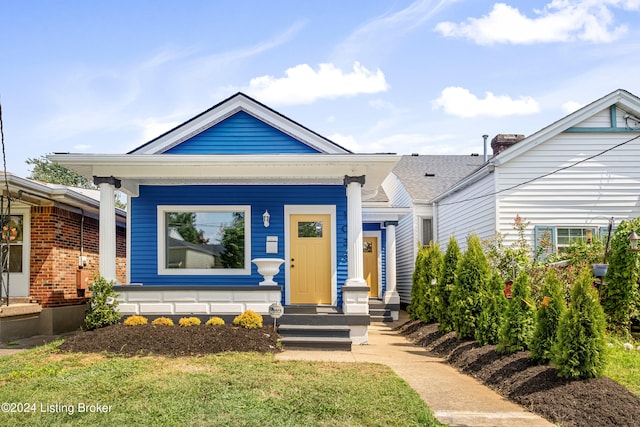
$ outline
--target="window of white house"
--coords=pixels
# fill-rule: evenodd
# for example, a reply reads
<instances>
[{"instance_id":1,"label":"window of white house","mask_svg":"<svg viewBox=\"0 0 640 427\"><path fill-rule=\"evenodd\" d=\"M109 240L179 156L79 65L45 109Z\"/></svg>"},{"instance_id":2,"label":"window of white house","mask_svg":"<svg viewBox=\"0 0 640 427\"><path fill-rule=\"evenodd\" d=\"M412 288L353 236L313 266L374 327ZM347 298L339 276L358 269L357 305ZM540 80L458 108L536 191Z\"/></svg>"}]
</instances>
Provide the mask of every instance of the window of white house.
<instances>
[{"instance_id":1,"label":"window of white house","mask_svg":"<svg viewBox=\"0 0 640 427\"><path fill-rule=\"evenodd\" d=\"M158 266L159 274L166 275L239 275L250 274L250 206L158 206Z\"/></svg>"},{"instance_id":2,"label":"window of white house","mask_svg":"<svg viewBox=\"0 0 640 427\"><path fill-rule=\"evenodd\" d=\"M595 232L593 228L574 228L556 227L556 245L558 252L564 252L573 243L583 242L590 243L592 242L595 236Z\"/></svg>"},{"instance_id":3,"label":"window of white house","mask_svg":"<svg viewBox=\"0 0 640 427\"><path fill-rule=\"evenodd\" d=\"M433 222L432 218L422 218L421 231L422 242L421 240L422 245L428 245L432 242L433 238Z\"/></svg>"}]
</instances>

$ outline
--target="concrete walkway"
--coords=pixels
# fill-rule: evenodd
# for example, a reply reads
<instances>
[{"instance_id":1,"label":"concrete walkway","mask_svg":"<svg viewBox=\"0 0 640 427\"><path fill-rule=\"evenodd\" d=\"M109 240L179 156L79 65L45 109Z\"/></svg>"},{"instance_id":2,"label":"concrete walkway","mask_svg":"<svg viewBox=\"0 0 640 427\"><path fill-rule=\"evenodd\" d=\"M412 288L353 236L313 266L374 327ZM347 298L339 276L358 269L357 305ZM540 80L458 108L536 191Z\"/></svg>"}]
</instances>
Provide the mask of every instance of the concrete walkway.
<instances>
[{"instance_id":1,"label":"concrete walkway","mask_svg":"<svg viewBox=\"0 0 640 427\"><path fill-rule=\"evenodd\" d=\"M550 422L503 398L497 393L471 377L460 373L445 362L442 358L433 356L421 347L413 345L405 338L392 330L395 326L403 323L407 320L406 313L401 312L404 316L393 324L373 323L369 329L369 345L352 346L352 352L340 351L315 351L287 350L275 356L279 360L298 360L348 362L368 362L384 364L390 366L394 372L415 389L431 409L439 421L450 426L488 426L497 427L554 426Z\"/></svg>"}]
</instances>

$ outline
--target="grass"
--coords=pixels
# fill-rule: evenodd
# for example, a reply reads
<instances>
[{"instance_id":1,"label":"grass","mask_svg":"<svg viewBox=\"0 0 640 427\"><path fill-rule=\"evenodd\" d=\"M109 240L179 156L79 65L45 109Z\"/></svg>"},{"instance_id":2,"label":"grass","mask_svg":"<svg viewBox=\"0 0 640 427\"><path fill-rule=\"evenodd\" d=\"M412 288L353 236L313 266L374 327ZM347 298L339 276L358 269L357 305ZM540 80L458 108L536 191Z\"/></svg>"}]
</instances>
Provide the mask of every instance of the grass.
<instances>
[{"instance_id":1,"label":"grass","mask_svg":"<svg viewBox=\"0 0 640 427\"><path fill-rule=\"evenodd\" d=\"M412 426L440 426L429 409L414 390L385 366L374 364L347 364L292 361L276 361L273 355L231 353L197 357L170 358L154 357L122 358L96 354L70 354L57 352L58 342L19 354L0 358L0 402L12 402L36 410L28 413L14 413L0 412L0 425L42 426L53 425L226 426ZM108 409L108 412L89 412L91 408Z\"/></svg>"},{"instance_id":2,"label":"grass","mask_svg":"<svg viewBox=\"0 0 640 427\"><path fill-rule=\"evenodd\" d=\"M618 339L612 338L608 340L615 345L609 349L609 358L608 363L605 369L604 375L610 378L629 389L633 393L640 396L640 351L636 350L625 350L623 347L623 342ZM634 347L637 348L639 343L635 342Z\"/></svg>"}]
</instances>

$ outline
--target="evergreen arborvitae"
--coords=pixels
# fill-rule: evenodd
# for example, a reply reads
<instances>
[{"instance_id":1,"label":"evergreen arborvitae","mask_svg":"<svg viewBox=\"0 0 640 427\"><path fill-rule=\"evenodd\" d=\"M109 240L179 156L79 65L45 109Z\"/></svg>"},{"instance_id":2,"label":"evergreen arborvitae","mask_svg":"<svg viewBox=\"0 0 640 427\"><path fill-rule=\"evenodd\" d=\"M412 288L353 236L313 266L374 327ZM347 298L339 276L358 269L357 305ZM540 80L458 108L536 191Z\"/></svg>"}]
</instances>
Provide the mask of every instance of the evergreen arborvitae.
<instances>
[{"instance_id":1,"label":"evergreen arborvitae","mask_svg":"<svg viewBox=\"0 0 640 427\"><path fill-rule=\"evenodd\" d=\"M557 331L560 318L566 310L566 305L564 295L563 283L558 277L556 270L552 268L547 271L543 288L543 298L541 304L536 313L535 322L535 328L530 347L531 354L531 358L541 364L547 363L551 357L551 349L557 338Z\"/></svg>"},{"instance_id":2,"label":"evergreen arborvitae","mask_svg":"<svg viewBox=\"0 0 640 427\"><path fill-rule=\"evenodd\" d=\"M424 315L424 282L423 278L425 274L424 270L425 266L424 258L426 254L425 248L421 247L418 251L415 262L412 278L411 301L407 307L407 312L411 320L416 320L421 319Z\"/></svg>"},{"instance_id":3,"label":"evergreen arborvitae","mask_svg":"<svg viewBox=\"0 0 640 427\"><path fill-rule=\"evenodd\" d=\"M454 284L451 294L451 312L454 329L459 339L473 339L482 307L482 290L487 287L491 276L490 266L483 252L479 237L475 235L470 235L467 240L467 250L462 256L457 266Z\"/></svg>"},{"instance_id":4,"label":"evergreen arborvitae","mask_svg":"<svg viewBox=\"0 0 640 427\"><path fill-rule=\"evenodd\" d=\"M611 249L608 257L609 265L604 284L601 297L602 305L606 316L607 326L610 331L627 338L630 336L631 314L637 309L638 299L638 282L640 270L639 265L639 253L631 251L628 236L634 231L640 232L640 217L634 220L622 222L617 229L611 241Z\"/></svg>"},{"instance_id":5,"label":"evergreen arborvitae","mask_svg":"<svg viewBox=\"0 0 640 427\"><path fill-rule=\"evenodd\" d=\"M518 276L512 286L512 295L507 305L504 318L499 331L497 347L497 351L503 353L512 353L527 349L532 337L534 329L534 306L530 296L529 274L523 271Z\"/></svg>"},{"instance_id":6,"label":"evergreen arborvitae","mask_svg":"<svg viewBox=\"0 0 640 427\"><path fill-rule=\"evenodd\" d=\"M478 326L475 332L475 338L480 345L497 344L498 340L498 334L508 301L504 294L504 281L498 272L495 271L487 288L484 293L482 309L479 319Z\"/></svg>"},{"instance_id":7,"label":"evergreen arborvitae","mask_svg":"<svg viewBox=\"0 0 640 427\"><path fill-rule=\"evenodd\" d=\"M551 350L551 362L557 368L559 376L569 379L582 379L593 378L601 376L606 364L605 321L604 312L598 300L597 291L592 287L593 280L591 268L584 268L580 273L571 291L569 307L560 319L557 334L557 340Z\"/></svg>"},{"instance_id":8,"label":"evergreen arborvitae","mask_svg":"<svg viewBox=\"0 0 640 427\"><path fill-rule=\"evenodd\" d=\"M436 304L435 293L437 281L441 274L442 269L443 255L436 243L432 242L428 245L420 249L416 262L412 291L411 311L416 318L425 322L431 322L436 321Z\"/></svg>"},{"instance_id":9,"label":"evergreen arborvitae","mask_svg":"<svg viewBox=\"0 0 640 427\"><path fill-rule=\"evenodd\" d=\"M451 235L444 257L442 274L438 282L436 291L437 311L437 319L439 323L439 330L445 332L449 332L453 330L453 325L451 311L451 293L454 286L457 265L461 256L461 252L457 240Z\"/></svg>"}]
</instances>

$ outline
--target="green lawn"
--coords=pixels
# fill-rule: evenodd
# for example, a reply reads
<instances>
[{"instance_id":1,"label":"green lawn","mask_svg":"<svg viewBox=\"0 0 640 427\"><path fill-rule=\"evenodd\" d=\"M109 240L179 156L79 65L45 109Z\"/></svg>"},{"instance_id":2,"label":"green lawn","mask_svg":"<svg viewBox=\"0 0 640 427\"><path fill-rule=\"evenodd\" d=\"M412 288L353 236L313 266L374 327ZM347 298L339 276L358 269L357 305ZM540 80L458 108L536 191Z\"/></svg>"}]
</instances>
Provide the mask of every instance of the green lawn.
<instances>
[{"instance_id":1,"label":"green lawn","mask_svg":"<svg viewBox=\"0 0 640 427\"><path fill-rule=\"evenodd\" d=\"M150 357L124 358L92 354L68 354L58 352L55 343L12 356L0 358L0 402L6 402L0 413L0 425L41 426L45 425L236 426L421 426L440 425L417 393L385 366L373 364L351 364L278 361L271 355L241 353L179 358ZM6 412L11 409L24 412Z\"/></svg>"},{"instance_id":2,"label":"green lawn","mask_svg":"<svg viewBox=\"0 0 640 427\"><path fill-rule=\"evenodd\" d=\"M640 351L636 350L624 350L622 341L611 339L609 340L614 343L614 347L609 349L609 361L605 369L604 375L623 385L636 395L640 396ZM636 342L634 348L640 344Z\"/></svg>"}]
</instances>

